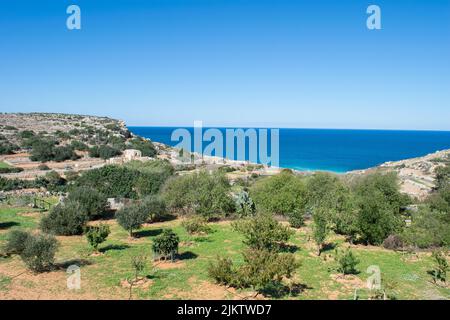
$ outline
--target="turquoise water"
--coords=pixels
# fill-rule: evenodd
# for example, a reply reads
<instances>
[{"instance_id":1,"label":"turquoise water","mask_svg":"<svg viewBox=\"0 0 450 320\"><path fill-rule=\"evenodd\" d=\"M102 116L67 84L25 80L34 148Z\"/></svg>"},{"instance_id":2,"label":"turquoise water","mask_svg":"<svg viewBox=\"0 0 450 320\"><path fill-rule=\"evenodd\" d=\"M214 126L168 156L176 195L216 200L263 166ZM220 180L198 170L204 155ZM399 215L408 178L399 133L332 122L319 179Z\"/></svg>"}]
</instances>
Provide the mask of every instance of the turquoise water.
<instances>
[{"instance_id":1,"label":"turquoise water","mask_svg":"<svg viewBox=\"0 0 450 320\"><path fill-rule=\"evenodd\" d=\"M372 167L387 161L393 161L422 156L439 150L450 149L450 131L402 131L380 130L347 130L325 129L280 129L280 166L300 170L321 170L337 172L341 172ZM178 128L168 127L129 127L130 131L141 136L170 145L176 145L170 139L172 132ZM192 132L192 128L185 128ZM224 132L225 128L219 129Z\"/></svg>"}]
</instances>

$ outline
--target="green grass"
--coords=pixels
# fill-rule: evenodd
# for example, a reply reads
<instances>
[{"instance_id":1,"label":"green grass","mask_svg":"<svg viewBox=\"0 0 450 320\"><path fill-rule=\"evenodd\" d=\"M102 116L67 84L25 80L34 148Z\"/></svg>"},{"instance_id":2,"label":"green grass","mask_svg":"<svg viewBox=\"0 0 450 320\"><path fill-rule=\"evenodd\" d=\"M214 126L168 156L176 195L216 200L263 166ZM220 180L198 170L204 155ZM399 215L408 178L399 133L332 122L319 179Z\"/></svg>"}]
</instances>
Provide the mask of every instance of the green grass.
<instances>
[{"instance_id":1,"label":"green grass","mask_svg":"<svg viewBox=\"0 0 450 320\"><path fill-rule=\"evenodd\" d=\"M9 168L12 167L8 164L2 161L0 161L0 168Z\"/></svg>"},{"instance_id":2,"label":"green grass","mask_svg":"<svg viewBox=\"0 0 450 320\"><path fill-rule=\"evenodd\" d=\"M107 241L99 246L103 254L98 256L93 256L85 238L81 236L59 237L60 246L56 259L56 263L80 264L84 287L81 292L89 292L100 297L127 299L129 290L120 286L120 282L133 276L131 260L134 255L145 255L149 258L144 275L153 282L146 288L133 288L133 298L147 299L186 298L210 298L210 292L202 287L206 283L216 289L221 287L214 285L207 273L208 264L218 256L230 256L237 264L242 262L240 251L244 247L241 236L232 230L228 223L217 223L211 224L213 232L206 236L191 236L181 227L179 219L167 222L151 225L138 231L140 236L137 240L130 240L127 233L114 222L110 222L111 233ZM355 288L359 288L361 298L365 293L365 282L370 275L366 271L369 266L376 265L380 268L383 282L394 286L389 291L396 294L398 299L450 299L450 290L438 287L431 283L431 276L427 274L433 263L429 254L422 252L416 260L396 252L374 247L353 246L354 253L360 260L358 267L359 273L355 276L348 276L340 281L336 279L336 264L333 250L325 251L320 258L315 255L315 246L308 239L304 228L296 233L290 243L297 246L295 254L301 265L297 271L295 281L302 284L305 289L298 296L285 296L284 299L353 299ZM183 258L176 268L165 269L152 266L151 244L153 240L164 228L171 228L180 236L181 244L179 252ZM0 247L4 241L7 231L15 229L34 229L38 226L39 215L23 216L22 212L30 212L29 208L16 208L0 207L0 225L10 222L16 223L0 229ZM26 269L18 258L0 259L0 290L14 290L15 279L11 280L7 274L2 274L2 270L7 270L14 267L14 273L18 273ZM330 240L340 246L348 245L339 236L332 236ZM232 294L224 291L223 298L233 298ZM41 285L40 283L30 283L30 290ZM43 285L51 286L51 282L46 281ZM60 273L64 274L66 270L59 270ZM51 276L44 273L43 278ZM54 291L52 286L47 290ZM238 290L239 295L245 293Z\"/></svg>"}]
</instances>

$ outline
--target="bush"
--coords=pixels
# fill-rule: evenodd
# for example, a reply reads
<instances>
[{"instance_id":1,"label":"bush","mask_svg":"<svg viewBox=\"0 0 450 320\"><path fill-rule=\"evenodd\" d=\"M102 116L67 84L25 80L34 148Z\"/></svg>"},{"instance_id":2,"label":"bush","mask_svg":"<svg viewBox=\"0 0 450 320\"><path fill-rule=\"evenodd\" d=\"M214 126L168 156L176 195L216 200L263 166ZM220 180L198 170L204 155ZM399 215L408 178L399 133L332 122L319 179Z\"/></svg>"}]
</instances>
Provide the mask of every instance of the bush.
<instances>
[{"instance_id":1,"label":"bush","mask_svg":"<svg viewBox=\"0 0 450 320\"><path fill-rule=\"evenodd\" d=\"M411 218L412 222L410 227L404 229L401 235L403 241L408 244L416 247L423 248L446 246L450 245L450 222L448 222L446 217L448 214L431 210L428 206L420 206L417 212L413 212Z\"/></svg>"},{"instance_id":2,"label":"bush","mask_svg":"<svg viewBox=\"0 0 450 320\"><path fill-rule=\"evenodd\" d=\"M55 237L49 235L43 234L36 235L31 235L27 238L25 242L24 249L21 253L20 256L30 270L37 272L41 272L49 270L53 263L55 254L58 247L58 243Z\"/></svg>"},{"instance_id":3,"label":"bush","mask_svg":"<svg viewBox=\"0 0 450 320\"><path fill-rule=\"evenodd\" d=\"M294 255L289 253L281 254L266 250L256 250L250 249L243 252L244 262L241 266L235 267L230 259L218 257L216 262L211 262L208 268L208 273L217 283L231 286L239 288L251 288L256 291L264 293L269 291L269 289L280 287L283 279L288 279L292 277L299 264L295 259Z\"/></svg>"},{"instance_id":4,"label":"bush","mask_svg":"<svg viewBox=\"0 0 450 320\"><path fill-rule=\"evenodd\" d=\"M140 196L152 195L157 193L164 182L167 176L166 172L152 173L121 166L108 165L98 169L94 169L83 173L75 183L76 186L84 187L88 186L96 189L107 197L136 199Z\"/></svg>"},{"instance_id":5,"label":"bush","mask_svg":"<svg viewBox=\"0 0 450 320\"><path fill-rule=\"evenodd\" d=\"M116 212L116 218L119 225L129 232L130 237L133 237L133 231L139 229L142 225L142 224L146 222L149 217L149 212L143 208L139 203L133 203L129 205L124 207Z\"/></svg>"},{"instance_id":6,"label":"bush","mask_svg":"<svg viewBox=\"0 0 450 320\"><path fill-rule=\"evenodd\" d=\"M148 139L134 138L129 143L129 144L132 149L136 149L142 152L142 156L153 157L157 154L156 150L152 142Z\"/></svg>"},{"instance_id":7,"label":"bush","mask_svg":"<svg viewBox=\"0 0 450 320\"><path fill-rule=\"evenodd\" d=\"M235 198L236 212L240 218L242 218L252 216L255 214L256 210L255 204L249 195L246 191L240 191L240 192L236 194Z\"/></svg>"},{"instance_id":8,"label":"bush","mask_svg":"<svg viewBox=\"0 0 450 320\"><path fill-rule=\"evenodd\" d=\"M212 230L208 227L207 223L204 218L196 216L193 217L185 220L182 223L183 228L190 234L195 234L208 233Z\"/></svg>"},{"instance_id":9,"label":"bush","mask_svg":"<svg viewBox=\"0 0 450 320\"><path fill-rule=\"evenodd\" d=\"M94 169L83 173L75 183L76 186L83 187L91 187L96 189L101 193L108 197L121 198L136 198L137 194L134 189L134 186L138 172L124 167L108 165L98 169Z\"/></svg>"},{"instance_id":10,"label":"bush","mask_svg":"<svg viewBox=\"0 0 450 320\"><path fill-rule=\"evenodd\" d=\"M304 224L304 213L300 211L296 210L293 212L288 214L288 220L290 224L291 227L295 228L299 228L303 226Z\"/></svg>"},{"instance_id":11,"label":"bush","mask_svg":"<svg viewBox=\"0 0 450 320\"><path fill-rule=\"evenodd\" d=\"M66 180L59 175L56 171L51 171L42 176L35 179L35 186L38 187L43 187L47 189L49 191L54 191L56 192L63 191L66 183Z\"/></svg>"},{"instance_id":12,"label":"bush","mask_svg":"<svg viewBox=\"0 0 450 320\"><path fill-rule=\"evenodd\" d=\"M23 170L23 168L17 167L0 167L0 174L17 173L24 171Z\"/></svg>"},{"instance_id":13,"label":"bush","mask_svg":"<svg viewBox=\"0 0 450 320\"><path fill-rule=\"evenodd\" d=\"M147 214L147 215L151 222L163 221L166 216L166 209L165 202L158 196L149 196L145 198L144 198L142 202L141 201L140 206Z\"/></svg>"},{"instance_id":14,"label":"bush","mask_svg":"<svg viewBox=\"0 0 450 320\"><path fill-rule=\"evenodd\" d=\"M449 266L446 257L445 253L441 251L434 251L432 254L435 264L434 268L431 272L432 277L433 275L433 280L435 283L440 282L446 283L446 279L447 271L449 271Z\"/></svg>"},{"instance_id":15,"label":"bush","mask_svg":"<svg viewBox=\"0 0 450 320\"><path fill-rule=\"evenodd\" d=\"M34 136L34 132L30 130L25 130L20 132L19 133L19 137L22 139L28 139L33 137Z\"/></svg>"},{"instance_id":16,"label":"bush","mask_svg":"<svg viewBox=\"0 0 450 320\"><path fill-rule=\"evenodd\" d=\"M269 214L257 214L255 217L235 222L232 225L234 230L242 234L245 238L244 243L251 248L256 250L260 250L264 249L272 251L276 251L280 250L285 242L287 242L293 233L289 228L284 226L275 220L273 216Z\"/></svg>"},{"instance_id":17,"label":"bush","mask_svg":"<svg viewBox=\"0 0 450 320\"><path fill-rule=\"evenodd\" d=\"M345 249L347 250L340 251L336 250L336 259L338 263L338 272L339 272L345 275L350 274L354 274L358 273L356 267L359 263L360 262L349 248Z\"/></svg>"},{"instance_id":18,"label":"bush","mask_svg":"<svg viewBox=\"0 0 450 320\"><path fill-rule=\"evenodd\" d=\"M168 180L162 191L163 196L170 210L179 212L180 211L184 214L199 214L208 219L229 213L234 209L234 203L229 195L230 187L228 180L223 175L216 173L210 174L204 171L203 172L181 176Z\"/></svg>"},{"instance_id":19,"label":"bush","mask_svg":"<svg viewBox=\"0 0 450 320\"><path fill-rule=\"evenodd\" d=\"M51 169L45 164L40 164L38 167L38 169L42 171L47 171Z\"/></svg>"},{"instance_id":20,"label":"bush","mask_svg":"<svg viewBox=\"0 0 450 320\"><path fill-rule=\"evenodd\" d=\"M26 241L30 235L26 232L18 230L13 230L8 234L6 243L4 248L4 252L6 255L17 254L21 254L24 250Z\"/></svg>"},{"instance_id":21,"label":"bush","mask_svg":"<svg viewBox=\"0 0 450 320\"><path fill-rule=\"evenodd\" d=\"M74 151L72 147L68 146L61 146L63 147L58 147L54 148L53 153L53 160L57 162L61 162L67 160L75 160L79 158L79 157Z\"/></svg>"},{"instance_id":22,"label":"bush","mask_svg":"<svg viewBox=\"0 0 450 320\"><path fill-rule=\"evenodd\" d=\"M208 275L212 278L219 284L226 285L230 285L235 283L236 270L234 268L232 260L228 258L218 257L215 262L210 262L207 269Z\"/></svg>"},{"instance_id":23,"label":"bush","mask_svg":"<svg viewBox=\"0 0 450 320\"><path fill-rule=\"evenodd\" d=\"M177 234L176 234L170 229L166 229L154 239L152 246L153 251L157 256L167 258L170 256L173 261L174 255L178 253L179 238Z\"/></svg>"},{"instance_id":24,"label":"bush","mask_svg":"<svg viewBox=\"0 0 450 320\"><path fill-rule=\"evenodd\" d=\"M12 154L20 148L16 145L12 144L8 142L2 142L4 141L0 142L0 155L5 155Z\"/></svg>"},{"instance_id":25,"label":"bush","mask_svg":"<svg viewBox=\"0 0 450 320\"><path fill-rule=\"evenodd\" d=\"M397 250L403 248L404 244L401 238L397 235L389 235L383 242L383 247L387 249L393 250Z\"/></svg>"},{"instance_id":26,"label":"bush","mask_svg":"<svg viewBox=\"0 0 450 320\"><path fill-rule=\"evenodd\" d=\"M257 209L265 212L284 215L287 215L295 211L305 211L307 199L307 189L302 179L290 173L285 172L272 177L266 178L259 181L250 189L250 195L255 203Z\"/></svg>"},{"instance_id":27,"label":"bush","mask_svg":"<svg viewBox=\"0 0 450 320\"><path fill-rule=\"evenodd\" d=\"M42 218L40 226L41 230L48 233L59 235L78 235L82 234L84 226L88 220L88 215L81 205L77 202L73 201L67 201L53 207L48 214Z\"/></svg>"},{"instance_id":28,"label":"bush","mask_svg":"<svg viewBox=\"0 0 450 320\"><path fill-rule=\"evenodd\" d=\"M25 145L30 144L30 145L32 149L30 158L32 161L36 161L45 162L50 161L54 159L54 156L55 142L50 140L38 139L32 139L34 140L26 143L25 144Z\"/></svg>"},{"instance_id":29,"label":"bush","mask_svg":"<svg viewBox=\"0 0 450 320\"><path fill-rule=\"evenodd\" d=\"M110 233L110 229L108 225L101 224L97 226L89 226L85 228L85 234L88 241L92 248L97 252L98 248L99 244L103 243L106 239Z\"/></svg>"},{"instance_id":30,"label":"bush","mask_svg":"<svg viewBox=\"0 0 450 320\"><path fill-rule=\"evenodd\" d=\"M69 193L67 200L70 201L77 202L85 213L91 218L98 217L104 215L107 205L107 198L102 194L95 189L90 187L74 187Z\"/></svg>"},{"instance_id":31,"label":"bush","mask_svg":"<svg viewBox=\"0 0 450 320\"><path fill-rule=\"evenodd\" d=\"M105 160L116 156L121 155L122 152L120 150L110 146L106 145L101 145L99 146L95 146L89 149L89 156L95 158L101 158Z\"/></svg>"},{"instance_id":32,"label":"bush","mask_svg":"<svg viewBox=\"0 0 450 320\"><path fill-rule=\"evenodd\" d=\"M89 149L89 147L84 143L80 141L76 140L72 140L70 145L72 149L82 151L88 151Z\"/></svg>"}]
</instances>

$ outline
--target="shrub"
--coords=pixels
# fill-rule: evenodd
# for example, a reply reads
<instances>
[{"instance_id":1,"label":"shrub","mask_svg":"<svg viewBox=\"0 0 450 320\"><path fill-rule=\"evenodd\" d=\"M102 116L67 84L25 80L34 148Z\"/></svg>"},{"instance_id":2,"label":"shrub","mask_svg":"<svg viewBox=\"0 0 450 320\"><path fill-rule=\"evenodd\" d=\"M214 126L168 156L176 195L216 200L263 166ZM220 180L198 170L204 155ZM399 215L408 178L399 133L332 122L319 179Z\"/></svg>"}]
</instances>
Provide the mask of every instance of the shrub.
<instances>
[{"instance_id":1,"label":"shrub","mask_svg":"<svg viewBox=\"0 0 450 320\"><path fill-rule=\"evenodd\" d=\"M350 274L354 274L358 273L356 267L359 263L360 262L349 248L345 250L340 251L336 250L336 259L338 263L338 272L339 272L345 275Z\"/></svg>"},{"instance_id":2,"label":"shrub","mask_svg":"<svg viewBox=\"0 0 450 320\"><path fill-rule=\"evenodd\" d=\"M194 216L194 217L184 220L182 223L183 228L190 234L196 234L207 233L211 231L212 230L208 227L207 223L204 218L198 216Z\"/></svg>"},{"instance_id":3,"label":"shrub","mask_svg":"<svg viewBox=\"0 0 450 320\"><path fill-rule=\"evenodd\" d=\"M304 224L304 213L298 210L296 210L293 212L288 214L288 219L291 227L295 228L299 228L303 226Z\"/></svg>"},{"instance_id":4,"label":"shrub","mask_svg":"<svg viewBox=\"0 0 450 320\"><path fill-rule=\"evenodd\" d=\"M254 186L250 190L250 195L255 203L257 209L262 211L276 214L287 215L295 211L305 211L307 199L307 194L306 187L302 179L290 173L285 172L272 177L266 178L256 182Z\"/></svg>"},{"instance_id":5,"label":"shrub","mask_svg":"<svg viewBox=\"0 0 450 320\"><path fill-rule=\"evenodd\" d=\"M67 200L70 201L77 202L85 213L91 218L102 216L105 212L107 205L107 198L97 190L91 187L74 187L69 193Z\"/></svg>"},{"instance_id":6,"label":"shrub","mask_svg":"<svg viewBox=\"0 0 450 320\"><path fill-rule=\"evenodd\" d=\"M173 261L175 255L178 251L179 239L178 235L174 233L171 229L166 229L154 239L152 246L153 251L157 256L167 258L170 256Z\"/></svg>"},{"instance_id":7,"label":"shrub","mask_svg":"<svg viewBox=\"0 0 450 320\"><path fill-rule=\"evenodd\" d=\"M149 196L145 198L144 198L140 205L142 209L147 215L151 222L153 222L162 221L166 216L166 209L165 202L158 196Z\"/></svg>"},{"instance_id":8,"label":"shrub","mask_svg":"<svg viewBox=\"0 0 450 320\"><path fill-rule=\"evenodd\" d=\"M109 165L98 169L95 169L84 172L76 182L75 185L82 187L91 187L96 189L101 193L108 197L121 198L136 198L137 195L134 189L134 186L138 172L122 167Z\"/></svg>"},{"instance_id":9,"label":"shrub","mask_svg":"<svg viewBox=\"0 0 450 320\"><path fill-rule=\"evenodd\" d=\"M23 170L23 168L17 167L0 167L0 174L17 173L24 171Z\"/></svg>"},{"instance_id":10,"label":"shrub","mask_svg":"<svg viewBox=\"0 0 450 320\"><path fill-rule=\"evenodd\" d=\"M71 146L61 146L63 147L58 147L54 148L53 153L53 160L57 162L61 162L67 160L75 160L79 158L80 157L76 154Z\"/></svg>"},{"instance_id":11,"label":"shrub","mask_svg":"<svg viewBox=\"0 0 450 320\"><path fill-rule=\"evenodd\" d=\"M133 231L139 229L142 225L142 224L146 222L149 216L149 212L143 209L142 206L137 203L133 203L124 207L116 212L116 218L119 225L129 232L130 237L133 237Z\"/></svg>"},{"instance_id":12,"label":"shrub","mask_svg":"<svg viewBox=\"0 0 450 320\"><path fill-rule=\"evenodd\" d=\"M136 149L141 151L142 155L142 156L153 157L157 154L156 150L153 144L150 140L146 139L138 138L133 138L129 143L129 144L132 149Z\"/></svg>"},{"instance_id":13,"label":"shrub","mask_svg":"<svg viewBox=\"0 0 450 320\"><path fill-rule=\"evenodd\" d=\"M47 171L51 169L45 164L40 164L38 167L38 169L42 171Z\"/></svg>"},{"instance_id":14,"label":"shrub","mask_svg":"<svg viewBox=\"0 0 450 320\"><path fill-rule=\"evenodd\" d=\"M433 281L436 283L440 281L445 283L446 279L447 271L449 271L449 266L447 261L446 256L443 251L434 251L432 254L435 264L434 269L430 272L433 277Z\"/></svg>"},{"instance_id":15,"label":"shrub","mask_svg":"<svg viewBox=\"0 0 450 320\"><path fill-rule=\"evenodd\" d=\"M208 274L218 283L239 288L251 288L260 292L267 292L269 288L279 288L283 279L288 279L292 277L299 264L295 259L294 255L289 253L281 254L266 250L255 250L252 249L243 251L244 263L238 267L234 266L230 259L218 257L216 262L209 263Z\"/></svg>"},{"instance_id":16,"label":"shrub","mask_svg":"<svg viewBox=\"0 0 450 320\"><path fill-rule=\"evenodd\" d=\"M106 145L101 145L99 146L95 146L89 149L89 156L95 158L101 158L105 160L119 155L122 153L119 149Z\"/></svg>"},{"instance_id":17,"label":"shrub","mask_svg":"<svg viewBox=\"0 0 450 320\"><path fill-rule=\"evenodd\" d=\"M387 249L394 250L395 250L403 248L404 245L402 239L397 235L389 235L383 242L383 247Z\"/></svg>"},{"instance_id":18,"label":"shrub","mask_svg":"<svg viewBox=\"0 0 450 320\"><path fill-rule=\"evenodd\" d=\"M99 244L103 243L106 239L110 233L110 229L108 225L101 224L97 226L89 226L85 228L85 234L88 241L92 248L97 252L98 248Z\"/></svg>"},{"instance_id":19,"label":"shrub","mask_svg":"<svg viewBox=\"0 0 450 320\"><path fill-rule=\"evenodd\" d=\"M328 228L328 224L327 220L326 213L323 208L319 208L314 212L313 217L313 238L316 243L318 247L318 252L316 253L320 256L322 249L323 245L328 234L329 229Z\"/></svg>"},{"instance_id":20,"label":"shrub","mask_svg":"<svg viewBox=\"0 0 450 320\"><path fill-rule=\"evenodd\" d=\"M77 235L82 234L85 225L88 219L88 215L81 205L77 202L73 201L67 201L53 207L48 214L42 218L40 226L42 231L58 235Z\"/></svg>"},{"instance_id":21,"label":"shrub","mask_svg":"<svg viewBox=\"0 0 450 320\"><path fill-rule=\"evenodd\" d=\"M4 251L6 255L17 254L21 254L25 248L25 245L26 241L30 235L26 232L18 230L13 230L8 234L6 243L4 249Z\"/></svg>"},{"instance_id":22,"label":"shrub","mask_svg":"<svg viewBox=\"0 0 450 320\"><path fill-rule=\"evenodd\" d=\"M242 234L245 238L244 243L251 248L256 250L260 250L264 249L274 251L280 250L284 242L287 242L293 233L289 228L284 226L275 220L273 216L269 214L261 213L252 218L238 221L232 224L234 230Z\"/></svg>"},{"instance_id":23,"label":"shrub","mask_svg":"<svg viewBox=\"0 0 450 320\"><path fill-rule=\"evenodd\" d=\"M404 242L410 245L422 248L445 246L450 245L450 222L448 222L446 217L449 213L443 213L431 210L428 206L420 206L417 212L413 212L411 218L412 222L410 227L404 229L401 235Z\"/></svg>"},{"instance_id":24,"label":"shrub","mask_svg":"<svg viewBox=\"0 0 450 320\"><path fill-rule=\"evenodd\" d=\"M26 239L24 249L21 253L20 256L30 270L37 272L41 272L49 270L53 263L55 254L58 247L58 243L55 237L50 235L43 234L31 235Z\"/></svg>"},{"instance_id":25,"label":"shrub","mask_svg":"<svg viewBox=\"0 0 450 320\"><path fill-rule=\"evenodd\" d=\"M255 205L249 194L245 191L240 191L240 192L236 194L235 198L236 212L240 218L251 216L255 215L256 209Z\"/></svg>"},{"instance_id":26,"label":"shrub","mask_svg":"<svg viewBox=\"0 0 450 320\"><path fill-rule=\"evenodd\" d=\"M76 140L72 140L70 146L73 148L71 149L82 151L88 151L89 149L89 147L84 143L80 141Z\"/></svg>"},{"instance_id":27,"label":"shrub","mask_svg":"<svg viewBox=\"0 0 450 320\"><path fill-rule=\"evenodd\" d=\"M43 187L47 189L49 191L54 191L58 192L63 190L66 183L66 180L59 175L56 171L51 171L42 176L35 179L35 186L38 187Z\"/></svg>"},{"instance_id":28,"label":"shrub","mask_svg":"<svg viewBox=\"0 0 450 320\"><path fill-rule=\"evenodd\" d=\"M208 275L212 278L219 284L226 285L230 285L235 283L236 271L230 258L217 257L217 260L214 262L210 262L207 269Z\"/></svg>"},{"instance_id":29,"label":"shrub","mask_svg":"<svg viewBox=\"0 0 450 320\"><path fill-rule=\"evenodd\" d=\"M284 278L290 279L299 265L292 253L278 253L266 250L256 250L250 249L243 252L244 264L240 266L237 272L237 280L235 280L235 285L242 288L250 287L260 292L265 292L267 288L279 286Z\"/></svg>"},{"instance_id":30,"label":"shrub","mask_svg":"<svg viewBox=\"0 0 450 320\"><path fill-rule=\"evenodd\" d=\"M55 142L50 140L38 139L32 139L34 140L28 143L25 143L25 145L30 144L32 149L30 158L32 161L36 161L45 162L50 161L54 159L54 150Z\"/></svg>"},{"instance_id":31,"label":"shrub","mask_svg":"<svg viewBox=\"0 0 450 320\"><path fill-rule=\"evenodd\" d=\"M210 174L204 171L203 172L176 177L169 179L164 187L162 192L169 209L187 214L192 213L201 215L207 219L226 214L230 212L234 209L234 205L233 201L229 195L230 187L228 180L222 175L218 173Z\"/></svg>"},{"instance_id":32,"label":"shrub","mask_svg":"<svg viewBox=\"0 0 450 320\"><path fill-rule=\"evenodd\" d=\"M30 130L25 130L20 132L19 133L19 137L22 139L28 139L33 137L34 136L34 132Z\"/></svg>"},{"instance_id":33,"label":"shrub","mask_svg":"<svg viewBox=\"0 0 450 320\"><path fill-rule=\"evenodd\" d=\"M19 147L18 146L5 141L6 142L1 141L3 142L0 142L0 155L2 155L13 154L14 152L15 151L19 149Z\"/></svg>"}]
</instances>

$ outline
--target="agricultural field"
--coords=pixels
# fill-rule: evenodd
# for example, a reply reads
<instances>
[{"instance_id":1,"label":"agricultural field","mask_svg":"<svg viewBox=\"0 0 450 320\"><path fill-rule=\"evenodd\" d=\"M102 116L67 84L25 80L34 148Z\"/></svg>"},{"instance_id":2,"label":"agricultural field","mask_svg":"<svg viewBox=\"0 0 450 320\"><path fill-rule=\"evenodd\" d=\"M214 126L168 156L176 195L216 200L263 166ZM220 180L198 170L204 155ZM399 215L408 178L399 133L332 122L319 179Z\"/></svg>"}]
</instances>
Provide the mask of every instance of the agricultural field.
<instances>
[{"instance_id":1,"label":"agricultural field","mask_svg":"<svg viewBox=\"0 0 450 320\"><path fill-rule=\"evenodd\" d=\"M290 292L285 292L281 295L261 295L249 290L239 290L216 284L209 276L207 271L209 263L215 260L218 255L231 257L236 264L243 263L240 251L244 248L242 236L232 229L229 220L209 223L211 230L207 235L189 235L181 225L182 219L146 224L135 233L135 238L130 238L128 232L121 228L114 219L105 219L101 222L109 225L111 233L105 242L99 246L99 253L93 253L84 236L57 236L59 245L53 269L39 274L29 271L19 257L14 255L0 258L0 299L274 299L355 299L355 288L359 299L367 298L366 279L372 275L366 272L367 268L374 265L380 267L382 283L387 294L399 299L450 299L450 289L435 285L429 272L434 267L430 252L411 254L392 251L373 246L351 245L353 252L360 261L357 267L358 274L342 276L336 270L334 249L349 246L342 237L333 234L327 239L332 245L324 247L321 257L316 255L316 247L311 238L310 222L296 231L288 242L289 249L300 263L293 278ZM16 207L4 205L0 207L0 246L5 245L7 233L13 230L35 231L44 212L26 207ZM171 228L180 238L179 252L174 261L154 261L151 247L153 240L166 228ZM67 288L67 268L72 265L80 266L81 273L81 288L77 290ZM135 255L143 255L147 257L140 279L130 290L129 279L135 277L131 262ZM89 224L99 224L97 220Z\"/></svg>"}]
</instances>

